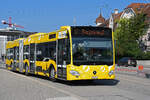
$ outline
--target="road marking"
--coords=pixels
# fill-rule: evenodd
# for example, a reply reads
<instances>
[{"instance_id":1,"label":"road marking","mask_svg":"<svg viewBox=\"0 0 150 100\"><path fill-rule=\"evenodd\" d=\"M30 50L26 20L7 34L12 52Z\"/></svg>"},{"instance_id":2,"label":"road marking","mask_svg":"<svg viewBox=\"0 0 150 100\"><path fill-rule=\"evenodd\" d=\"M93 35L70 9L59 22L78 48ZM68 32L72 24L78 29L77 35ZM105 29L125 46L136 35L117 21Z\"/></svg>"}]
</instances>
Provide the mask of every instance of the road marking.
<instances>
[{"instance_id":1,"label":"road marking","mask_svg":"<svg viewBox=\"0 0 150 100\"><path fill-rule=\"evenodd\" d=\"M58 91L71 96L72 97L77 98L79 100L88 100L80 96L74 94L66 91L62 89L55 87L49 84L44 83L37 80L31 78L24 75L18 74L10 71L6 69L2 69L7 72L8 72L17 76L26 78L32 81L47 87L52 88Z\"/></svg>"},{"instance_id":2,"label":"road marking","mask_svg":"<svg viewBox=\"0 0 150 100\"><path fill-rule=\"evenodd\" d=\"M115 70L119 71L132 72L137 72L137 70L133 69L124 69L118 68Z\"/></svg>"},{"instance_id":3,"label":"road marking","mask_svg":"<svg viewBox=\"0 0 150 100\"><path fill-rule=\"evenodd\" d=\"M79 100L77 98L71 97L58 97L54 98L48 98L45 100Z\"/></svg>"}]
</instances>

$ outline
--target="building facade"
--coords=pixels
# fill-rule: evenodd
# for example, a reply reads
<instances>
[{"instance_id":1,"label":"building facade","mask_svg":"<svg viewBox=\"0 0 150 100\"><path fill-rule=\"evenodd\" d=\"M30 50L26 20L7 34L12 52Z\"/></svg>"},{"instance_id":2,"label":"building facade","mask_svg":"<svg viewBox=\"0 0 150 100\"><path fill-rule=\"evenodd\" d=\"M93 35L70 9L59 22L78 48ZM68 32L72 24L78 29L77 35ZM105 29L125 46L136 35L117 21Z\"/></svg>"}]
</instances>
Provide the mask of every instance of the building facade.
<instances>
[{"instance_id":1,"label":"building facade","mask_svg":"<svg viewBox=\"0 0 150 100\"><path fill-rule=\"evenodd\" d=\"M9 29L5 28L7 29L0 29L0 59L6 55L6 49L5 51L6 46L6 42L8 41L12 41L19 38L23 38L35 33L37 32L28 32L17 30Z\"/></svg>"},{"instance_id":2,"label":"building facade","mask_svg":"<svg viewBox=\"0 0 150 100\"><path fill-rule=\"evenodd\" d=\"M103 23L97 26L104 26L109 27L113 29L114 32L115 30L116 29L118 25L117 21L123 18L129 19L130 18L137 15L137 14L142 13L146 14L147 16L146 22L149 24L149 27L145 35L141 38L143 46L143 49L145 52L150 51L150 3L133 3L129 5L122 11L120 13L117 8L116 10L115 8L114 13L111 14L110 18Z\"/></svg>"}]
</instances>

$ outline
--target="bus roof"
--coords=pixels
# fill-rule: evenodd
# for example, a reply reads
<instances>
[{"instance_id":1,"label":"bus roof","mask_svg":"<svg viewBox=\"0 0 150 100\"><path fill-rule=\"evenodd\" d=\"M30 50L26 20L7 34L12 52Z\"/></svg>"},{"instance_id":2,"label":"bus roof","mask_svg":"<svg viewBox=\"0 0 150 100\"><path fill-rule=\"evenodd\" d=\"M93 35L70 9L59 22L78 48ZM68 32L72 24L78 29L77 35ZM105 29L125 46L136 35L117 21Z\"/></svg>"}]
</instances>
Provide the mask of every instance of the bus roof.
<instances>
[{"instance_id":1,"label":"bus roof","mask_svg":"<svg viewBox=\"0 0 150 100\"><path fill-rule=\"evenodd\" d=\"M29 38L42 35L47 34L45 33L35 33L37 34L33 34L27 37L28 38Z\"/></svg>"},{"instance_id":2,"label":"bus roof","mask_svg":"<svg viewBox=\"0 0 150 100\"><path fill-rule=\"evenodd\" d=\"M93 26L69 26L72 28L97 28L106 29L110 29L112 28L105 27Z\"/></svg>"},{"instance_id":3,"label":"bus roof","mask_svg":"<svg viewBox=\"0 0 150 100\"><path fill-rule=\"evenodd\" d=\"M13 41L17 41L25 39L26 38L20 38L15 40Z\"/></svg>"}]
</instances>

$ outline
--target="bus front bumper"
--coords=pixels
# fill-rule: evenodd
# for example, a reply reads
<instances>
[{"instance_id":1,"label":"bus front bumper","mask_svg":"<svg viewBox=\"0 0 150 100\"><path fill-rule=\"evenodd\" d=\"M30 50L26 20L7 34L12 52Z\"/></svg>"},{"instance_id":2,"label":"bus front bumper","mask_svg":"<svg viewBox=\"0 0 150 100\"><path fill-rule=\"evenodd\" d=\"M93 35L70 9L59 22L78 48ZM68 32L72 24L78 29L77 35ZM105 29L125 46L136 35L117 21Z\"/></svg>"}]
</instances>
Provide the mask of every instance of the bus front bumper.
<instances>
[{"instance_id":1,"label":"bus front bumper","mask_svg":"<svg viewBox=\"0 0 150 100\"><path fill-rule=\"evenodd\" d=\"M82 66L68 66L67 69L67 80L92 80L107 79L115 79L115 71L114 73L115 66L110 66L104 65L92 66L84 65Z\"/></svg>"}]
</instances>

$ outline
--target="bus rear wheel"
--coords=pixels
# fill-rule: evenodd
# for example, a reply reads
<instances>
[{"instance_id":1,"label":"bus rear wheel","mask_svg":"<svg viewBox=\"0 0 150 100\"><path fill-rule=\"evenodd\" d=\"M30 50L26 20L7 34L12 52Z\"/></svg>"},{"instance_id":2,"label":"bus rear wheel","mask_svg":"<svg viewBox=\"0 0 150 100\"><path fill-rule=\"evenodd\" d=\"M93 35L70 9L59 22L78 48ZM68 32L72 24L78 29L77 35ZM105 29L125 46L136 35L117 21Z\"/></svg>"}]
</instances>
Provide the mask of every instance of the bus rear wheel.
<instances>
[{"instance_id":1,"label":"bus rear wheel","mask_svg":"<svg viewBox=\"0 0 150 100\"><path fill-rule=\"evenodd\" d=\"M55 71L53 67L51 67L49 73L49 79L54 82L55 81L56 81L55 75Z\"/></svg>"},{"instance_id":2,"label":"bus rear wheel","mask_svg":"<svg viewBox=\"0 0 150 100\"><path fill-rule=\"evenodd\" d=\"M28 67L26 63L25 68L25 75L28 76L29 75L28 71Z\"/></svg>"}]
</instances>

